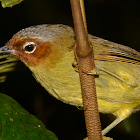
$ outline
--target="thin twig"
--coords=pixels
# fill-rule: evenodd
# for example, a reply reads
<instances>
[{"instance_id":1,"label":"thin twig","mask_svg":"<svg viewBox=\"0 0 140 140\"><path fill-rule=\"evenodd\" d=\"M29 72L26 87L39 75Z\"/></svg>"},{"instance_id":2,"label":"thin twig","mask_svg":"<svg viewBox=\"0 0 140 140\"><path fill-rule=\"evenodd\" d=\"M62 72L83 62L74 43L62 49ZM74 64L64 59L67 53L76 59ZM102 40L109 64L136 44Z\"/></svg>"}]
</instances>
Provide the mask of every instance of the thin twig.
<instances>
[{"instance_id":1,"label":"thin twig","mask_svg":"<svg viewBox=\"0 0 140 140\"><path fill-rule=\"evenodd\" d=\"M85 29L86 33L88 34L87 28L86 17L85 11L84 0L80 0L80 3L82 15Z\"/></svg>"}]
</instances>

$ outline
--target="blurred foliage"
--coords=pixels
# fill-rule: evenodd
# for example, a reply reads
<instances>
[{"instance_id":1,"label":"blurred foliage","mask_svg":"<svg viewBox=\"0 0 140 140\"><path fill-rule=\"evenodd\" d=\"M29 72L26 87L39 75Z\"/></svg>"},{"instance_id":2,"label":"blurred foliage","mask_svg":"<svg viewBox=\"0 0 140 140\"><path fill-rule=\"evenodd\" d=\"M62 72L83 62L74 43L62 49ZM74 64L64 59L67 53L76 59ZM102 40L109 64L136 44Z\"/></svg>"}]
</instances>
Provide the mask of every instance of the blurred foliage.
<instances>
[{"instance_id":1,"label":"blurred foliage","mask_svg":"<svg viewBox=\"0 0 140 140\"><path fill-rule=\"evenodd\" d=\"M0 92L0 139L3 140L58 140L56 136L50 131L46 129L43 123L34 116L30 114L26 111L14 100L10 97L4 94L1 94Z\"/></svg>"},{"instance_id":2,"label":"blurred foliage","mask_svg":"<svg viewBox=\"0 0 140 140\"><path fill-rule=\"evenodd\" d=\"M0 0L3 8L9 7L13 7L13 6L22 2L24 0Z\"/></svg>"},{"instance_id":3,"label":"blurred foliage","mask_svg":"<svg viewBox=\"0 0 140 140\"><path fill-rule=\"evenodd\" d=\"M59 139L64 140L80 140L86 137L86 129L84 124L83 111L79 110L73 106L67 105L57 100L52 97L36 82L31 73L22 63L18 62L16 66L16 70L8 75L5 83L1 83L0 87L0 91L9 95L18 101L23 107L43 121L47 128L52 131L57 135ZM139 51L140 41L140 15L139 0L131 1L133 0L85 0L88 28L89 33L117 43L123 44L131 47ZM57 24L59 23L68 25L73 27L73 23L71 13L70 4L69 0L61 0L61 2L57 0L45 1L47 0L24 0L21 4L17 5L12 8L4 8L0 7L0 20L1 18L0 27L0 46L4 45L12 36L14 34L21 29L30 26L38 24ZM107 134L107 136L114 138L114 140L121 140L125 139L130 140L140 140L140 135L138 131L140 128L140 119L139 121L140 113L138 112L131 115L131 117L125 120ZM102 125L103 129L115 119L112 115L104 115L100 114Z\"/></svg>"},{"instance_id":4,"label":"blurred foliage","mask_svg":"<svg viewBox=\"0 0 140 140\"><path fill-rule=\"evenodd\" d=\"M10 57L6 55L1 56L0 54L0 83L4 82L6 79L6 73L9 72L13 71L15 68L16 63L17 59L13 57Z\"/></svg>"}]
</instances>

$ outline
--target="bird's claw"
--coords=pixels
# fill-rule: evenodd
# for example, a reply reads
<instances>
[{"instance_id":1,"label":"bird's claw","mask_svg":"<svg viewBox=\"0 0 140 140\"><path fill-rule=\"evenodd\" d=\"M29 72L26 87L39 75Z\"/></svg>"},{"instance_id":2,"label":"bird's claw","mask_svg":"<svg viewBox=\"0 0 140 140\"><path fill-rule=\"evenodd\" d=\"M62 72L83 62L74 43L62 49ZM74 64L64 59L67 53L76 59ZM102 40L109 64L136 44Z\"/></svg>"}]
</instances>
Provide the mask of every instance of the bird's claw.
<instances>
[{"instance_id":1,"label":"bird's claw","mask_svg":"<svg viewBox=\"0 0 140 140\"><path fill-rule=\"evenodd\" d=\"M78 64L76 62L72 62L72 65L76 72L79 72Z\"/></svg>"},{"instance_id":2,"label":"bird's claw","mask_svg":"<svg viewBox=\"0 0 140 140\"><path fill-rule=\"evenodd\" d=\"M87 75L99 76L99 71L95 68L86 74L89 74Z\"/></svg>"}]
</instances>

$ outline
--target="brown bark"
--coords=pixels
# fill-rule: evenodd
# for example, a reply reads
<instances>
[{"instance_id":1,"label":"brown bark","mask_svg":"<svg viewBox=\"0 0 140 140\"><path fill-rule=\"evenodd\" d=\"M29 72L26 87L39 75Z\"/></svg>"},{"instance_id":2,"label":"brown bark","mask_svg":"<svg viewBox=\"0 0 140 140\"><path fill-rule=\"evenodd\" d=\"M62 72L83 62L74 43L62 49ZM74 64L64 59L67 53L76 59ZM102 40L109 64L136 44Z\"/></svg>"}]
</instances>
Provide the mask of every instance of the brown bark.
<instances>
[{"instance_id":1,"label":"brown bark","mask_svg":"<svg viewBox=\"0 0 140 140\"><path fill-rule=\"evenodd\" d=\"M77 59L77 62L79 67L79 71L81 86L82 95L83 99L84 111L85 116L85 120L87 131L88 139L91 140L100 140L102 139L101 130L100 120L98 111L97 100L94 76L86 74L95 68L94 60L93 51L89 44L87 34L85 30L82 16L80 4L80 0L70 0L72 9L72 12L75 30L76 38L77 43L76 44L75 54Z\"/></svg>"}]
</instances>

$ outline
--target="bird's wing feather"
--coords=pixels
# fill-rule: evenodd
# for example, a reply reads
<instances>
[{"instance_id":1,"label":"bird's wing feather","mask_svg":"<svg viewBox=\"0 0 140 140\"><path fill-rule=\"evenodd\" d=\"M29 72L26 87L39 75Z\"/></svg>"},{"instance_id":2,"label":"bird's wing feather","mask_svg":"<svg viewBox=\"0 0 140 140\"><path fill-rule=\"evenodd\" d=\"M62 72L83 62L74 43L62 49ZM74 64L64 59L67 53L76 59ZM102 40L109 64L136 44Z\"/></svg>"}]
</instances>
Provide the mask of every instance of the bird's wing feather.
<instances>
[{"instance_id":1,"label":"bird's wing feather","mask_svg":"<svg viewBox=\"0 0 140 140\"><path fill-rule=\"evenodd\" d=\"M112 41L108 41L94 36L89 36L90 40L91 43L94 49L95 54L95 58L96 60L109 61L119 61L131 63L138 64L140 64L140 53L137 51L133 49L126 46L111 42Z\"/></svg>"}]
</instances>

